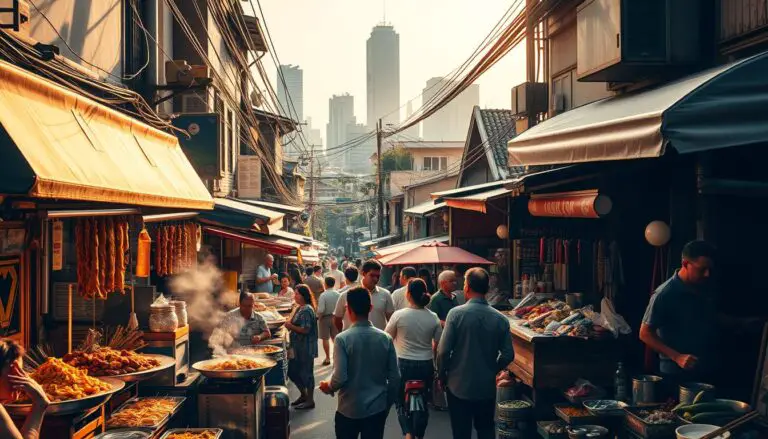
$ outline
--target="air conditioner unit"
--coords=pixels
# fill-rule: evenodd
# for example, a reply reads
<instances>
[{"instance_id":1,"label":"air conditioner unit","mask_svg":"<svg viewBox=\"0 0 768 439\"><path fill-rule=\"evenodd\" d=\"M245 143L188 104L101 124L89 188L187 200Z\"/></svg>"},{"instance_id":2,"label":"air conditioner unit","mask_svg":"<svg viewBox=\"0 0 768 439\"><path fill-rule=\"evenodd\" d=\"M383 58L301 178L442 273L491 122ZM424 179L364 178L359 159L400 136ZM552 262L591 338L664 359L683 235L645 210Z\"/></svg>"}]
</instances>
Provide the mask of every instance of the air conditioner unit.
<instances>
[{"instance_id":1,"label":"air conditioner unit","mask_svg":"<svg viewBox=\"0 0 768 439\"><path fill-rule=\"evenodd\" d=\"M584 82L621 82L632 83L667 72L673 67L684 67L700 62L701 44L700 16L707 16L703 9L709 5L698 0L586 0L577 9L577 80Z\"/></svg>"},{"instance_id":2,"label":"air conditioner unit","mask_svg":"<svg viewBox=\"0 0 768 439\"><path fill-rule=\"evenodd\" d=\"M548 108L548 101L547 97L548 91L548 85L544 83L525 82L516 86L512 89L511 100L511 108L515 116L531 116L547 112Z\"/></svg>"},{"instance_id":3,"label":"air conditioner unit","mask_svg":"<svg viewBox=\"0 0 768 439\"><path fill-rule=\"evenodd\" d=\"M196 80L210 79L210 68L206 65L191 65L185 60L175 60L165 62L165 70L166 82L167 84L190 85Z\"/></svg>"},{"instance_id":4,"label":"air conditioner unit","mask_svg":"<svg viewBox=\"0 0 768 439\"><path fill-rule=\"evenodd\" d=\"M184 93L181 97L181 113L187 114L194 113L209 113L209 107L207 98L207 94L195 91Z\"/></svg>"}]
</instances>

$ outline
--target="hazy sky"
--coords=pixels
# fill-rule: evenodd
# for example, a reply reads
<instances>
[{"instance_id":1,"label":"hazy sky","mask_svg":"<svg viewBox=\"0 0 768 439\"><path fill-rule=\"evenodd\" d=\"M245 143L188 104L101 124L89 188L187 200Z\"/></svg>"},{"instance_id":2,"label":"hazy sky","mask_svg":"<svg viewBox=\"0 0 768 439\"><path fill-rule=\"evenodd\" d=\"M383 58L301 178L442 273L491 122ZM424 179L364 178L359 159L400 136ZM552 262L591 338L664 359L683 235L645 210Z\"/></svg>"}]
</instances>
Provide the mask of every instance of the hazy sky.
<instances>
[{"instance_id":1,"label":"hazy sky","mask_svg":"<svg viewBox=\"0 0 768 439\"><path fill-rule=\"evenodd\" d=\"M314 128L320 128L325 143L325 127L328 117L328 100L333 94L350 93L355 97L355 110L358 122L366 123L366 41L373 27L384 19L384 0L261 0L267 25L281 63L298 65L304 70L304 117L312 117ZM421 105L420 94L428 78L447 75L471 54L511 4L511 0L387 0L386 5L386 20L400 36L401 116L405 118L405 103L415 97L414 110ZM525 80L524 49L520 45L480 79L480 106L487 108L510 108L510 88ZM275 85L276 69L267 56L265 63Z\"/></svg>"}]
</instances>

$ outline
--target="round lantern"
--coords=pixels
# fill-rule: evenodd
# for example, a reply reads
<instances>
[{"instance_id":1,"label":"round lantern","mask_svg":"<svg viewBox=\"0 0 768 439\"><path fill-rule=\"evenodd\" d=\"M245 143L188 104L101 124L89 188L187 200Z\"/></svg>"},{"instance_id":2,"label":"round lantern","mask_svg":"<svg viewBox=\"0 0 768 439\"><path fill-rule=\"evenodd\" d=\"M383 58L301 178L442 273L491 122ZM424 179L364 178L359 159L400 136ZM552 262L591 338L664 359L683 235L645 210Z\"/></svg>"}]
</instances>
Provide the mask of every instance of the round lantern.
<instances>
[{"instance_id":1,"label":"round lantern","mask_svg":"<svg viewBox=\"0 0 768 439\"><path fill-rule=\"evenodd\" d=\"M656 220L649 223L645 229L645 237L648 243L656 247L661 247L665 245L669 242L671 236L671 232L669 227L664 221Z\"/></svg>"},{"instance_id":2,"label":"round lantern","mask_svg":"<svg viewBox=\"0 0 768 439\"><path fill-rule=\"evenodd\" d=\"M496 230L496 232L497 236L501 239L507 239L509 236L509 231L507 226L505 225L499 225Z\"/></svg>"}]
</instances>

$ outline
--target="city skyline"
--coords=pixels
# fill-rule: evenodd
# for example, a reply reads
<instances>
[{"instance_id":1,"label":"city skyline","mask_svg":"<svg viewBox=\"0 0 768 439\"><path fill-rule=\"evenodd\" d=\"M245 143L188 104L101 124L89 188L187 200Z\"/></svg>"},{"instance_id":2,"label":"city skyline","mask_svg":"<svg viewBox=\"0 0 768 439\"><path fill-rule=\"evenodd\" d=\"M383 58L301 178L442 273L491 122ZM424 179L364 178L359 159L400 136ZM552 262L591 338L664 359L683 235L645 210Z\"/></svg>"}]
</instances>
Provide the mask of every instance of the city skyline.
<instances>
[{"instance_id":1,"label":"city skyline","mask_svg":"<svg viewBox=\"0 0 768 439\"><path fill-rule=\"evenodd\" d=\"M379 24L374 26L369 37L366 42L366 99L367 109L366 114L367 126L371 128L375 127L380 118L385 126L389 124L395 125L400 123L400 38L392 25Z\"/></svg>"}]
</instances>

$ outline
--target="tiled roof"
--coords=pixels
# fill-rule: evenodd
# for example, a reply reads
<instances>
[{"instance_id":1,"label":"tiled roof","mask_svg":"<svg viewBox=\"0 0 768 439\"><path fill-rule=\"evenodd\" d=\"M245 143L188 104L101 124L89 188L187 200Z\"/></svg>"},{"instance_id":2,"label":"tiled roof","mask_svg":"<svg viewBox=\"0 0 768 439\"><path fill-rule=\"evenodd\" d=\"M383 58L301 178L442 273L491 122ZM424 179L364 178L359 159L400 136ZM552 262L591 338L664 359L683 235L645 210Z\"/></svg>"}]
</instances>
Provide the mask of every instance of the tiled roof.
<instances>
[{"instance_id":1,"label":"tiled roof","mask_svg":"<svg viewBox=\"0 0 768 439\"><path fill-rule=\"evenodd\" d=\"M506 170L508 159L507 144L509 140L515 137L515 119L511 110L495 109L480 109L481 120L488 138L489 143L496 167L500 170ZM515 175L523 172L523 167L514 167L505 172L499 172L503 175Z\"/></svg>"}]
</instances>

